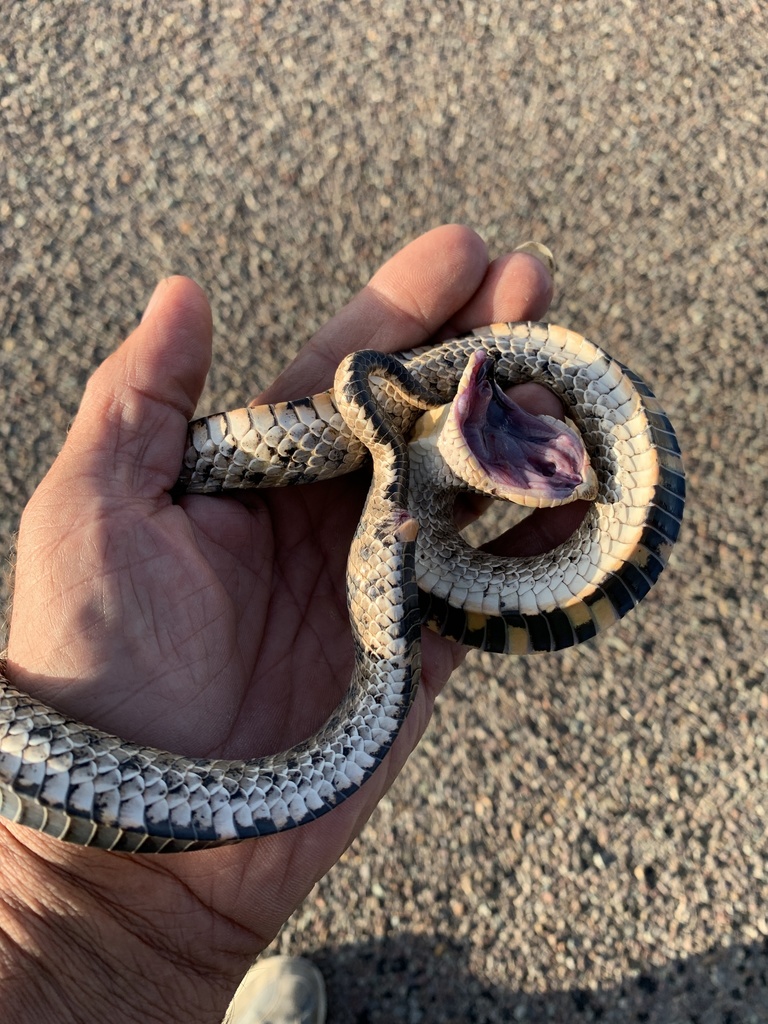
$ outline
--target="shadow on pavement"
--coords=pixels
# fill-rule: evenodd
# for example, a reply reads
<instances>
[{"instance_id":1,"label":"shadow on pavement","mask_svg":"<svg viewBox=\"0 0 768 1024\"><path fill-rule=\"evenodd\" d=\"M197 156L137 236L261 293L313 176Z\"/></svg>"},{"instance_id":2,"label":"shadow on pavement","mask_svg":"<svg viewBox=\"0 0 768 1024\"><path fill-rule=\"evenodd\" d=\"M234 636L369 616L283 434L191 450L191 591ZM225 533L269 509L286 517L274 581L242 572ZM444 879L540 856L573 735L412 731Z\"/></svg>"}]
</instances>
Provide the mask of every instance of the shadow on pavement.
<instances>
[{"instance_id":1,"label":"shadow on pavement","mask_svg":"<svg viewBox=\"0 0 768 1024\"><path fill-rule=\"evenodd\" d=\"M334 1024L389 1024L396 1021L411 1024L486 1024L521 1021L536 1024L555 1022L618 1024L760 1024L768 1020L768 942L741 944L671 961L662 968L644 969L615 987L532 993L516 991L482 981L470 968L471 946L446 938L402 934L383 940L315 951L311 958L324 974L328 991L328 1020Z\"/></svg>"}]
</instances>

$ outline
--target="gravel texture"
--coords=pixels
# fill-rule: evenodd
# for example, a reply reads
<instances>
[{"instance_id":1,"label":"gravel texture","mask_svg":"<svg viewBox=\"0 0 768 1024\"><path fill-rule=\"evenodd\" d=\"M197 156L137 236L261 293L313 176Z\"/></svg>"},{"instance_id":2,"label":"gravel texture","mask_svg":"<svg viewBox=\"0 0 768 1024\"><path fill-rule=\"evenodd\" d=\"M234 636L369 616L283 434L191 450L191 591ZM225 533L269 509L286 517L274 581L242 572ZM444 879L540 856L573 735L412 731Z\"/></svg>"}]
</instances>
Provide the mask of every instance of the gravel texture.
<instances>
[{"instance_id":1,"label":"gravel texture","mask_svg":"<svg viewBox=\"0 0 768 1024\"><path fill-rule=\"evenodd\" d=\"M0 357L3 403L2 547L8 550L21 508L60 445L90 371L135 323L157 279L172 272L190 273L209 292L214 308L217 359L201 409L237 405L271 380L304 340L403 242L440 222L462 220L482 233L496 254L532 236L552 246L561 269L551 319L588 334L653 382L680 434L691 490L683 537L661 583L639 612L586 648L528 661L472 656L445 693L425 741L363 835L284 929L275 948L311 956L326 975L333 1024L523 1021L736 1024L768 1021L767 718L765 663L767 441L764 365L768 286L767 8L758 0L521 2L490 0L155 3L28 0L6 6L0 35Z\"/></svg>"}]
</instances>

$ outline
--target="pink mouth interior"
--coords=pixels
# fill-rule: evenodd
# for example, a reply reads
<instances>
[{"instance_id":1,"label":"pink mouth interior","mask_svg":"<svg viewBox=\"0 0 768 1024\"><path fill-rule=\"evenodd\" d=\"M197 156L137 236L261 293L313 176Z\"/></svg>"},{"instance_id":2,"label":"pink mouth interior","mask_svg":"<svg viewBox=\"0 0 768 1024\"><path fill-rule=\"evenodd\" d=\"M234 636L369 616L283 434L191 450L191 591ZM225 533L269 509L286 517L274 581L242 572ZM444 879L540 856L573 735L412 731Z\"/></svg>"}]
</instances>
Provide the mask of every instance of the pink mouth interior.
<instances>
[{"instance_id":1,"label":"pink mouth interior","mask_svg":"<svg viewBox=\"0 0 768 1024\"><path fill-rule=\"evenodd\" d=\"M505 395L492 376L493 363L485 353L477 352L475 356L468 385L457 395L455 408L459 426L466 443L492 481L505 489L530 493L546 500L558 501L567 500L583 482L583 469L586 463L585 450L579 436L564 424L529 413Z\"/></svg>"}]
</instances>

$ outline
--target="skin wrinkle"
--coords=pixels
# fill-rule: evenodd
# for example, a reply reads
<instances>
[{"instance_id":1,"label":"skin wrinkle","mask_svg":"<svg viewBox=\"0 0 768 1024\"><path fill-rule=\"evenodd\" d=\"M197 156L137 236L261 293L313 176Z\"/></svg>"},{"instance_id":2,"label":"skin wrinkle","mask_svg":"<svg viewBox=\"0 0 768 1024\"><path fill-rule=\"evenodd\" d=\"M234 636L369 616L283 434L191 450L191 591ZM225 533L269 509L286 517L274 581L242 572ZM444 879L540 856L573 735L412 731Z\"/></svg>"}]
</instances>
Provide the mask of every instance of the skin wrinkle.
<instances>
[{"instance_id":1,"label":"skin wrinkle","mask_svg":"<svg viewBox=\"0 0 768 1024\"><path fill-rule=\"evenodd\" d=\"M206 758L235 757L236 753L230 749L233 731L237 726L240 711L247 697L246 689L241 692L236 704L231 701L224 705L219 697L221 682L231 676L233 667L241 668L236 645L229 647L229 660L222 665L220 672L210 678L204 688L196 691L168 678L168 671L153 675L151 679L139 685L135 692L127 694L118 708L130 713L138 693L147 692L156 704L155 718L176 720L181 712L187 712L191 721L204 721L210 730L218 729L217 735L206 746L198 746L194 738L182 738L175 744L164 741L160 735L151 745L164 746L168 749L178 747L177 753ZM141 734L125 738L143 745L147 742L148 734L143 726ZM173 686L173 692L164 694L162 684L167 681ZM161 721L161 727L164 731L168 727Z\"/></svg>"},{"instance_id":2,"label":"skin wrinkle","mask_svg":"<svg viewBox=\"0 0 768 1024\"><path fill-rule=\"evenodd\" d=\"M409 308L404 308L391 299L384 291L377 288L374 279L368 287L371 293L376 299L378 304L383 306L381 327L388 322L387 314L394 318L398 326L403 324L403 333L411 337L408 327L413 327L417 333L415 339L409 343L409 347L416 347L427 342L433 329L431 323L431 318L428 310L423 308L412 298L413 306L418 311L414 312ZM377 330L370 339L370 348L379 349L376 343Z\"/></svg>"},{"instance_id":3,"label":"skin wrinkle","mask_svg":"<svg viewBox=\"0 0 768 1024\"><path fill-rule=\"evenodd\" d=\"M153 362L153 354L143 347L138 351L133 334L129 340L131 356L127 360L127 368L117 387L104 387L100 384L105 374L97 370L86 388L86 398L101 406L102 423L115 423L118 431L117 443L102 453L114 457L121 448L119 435L128 423L133 427L127 446L134 446L131 470L134 475L138 464L142 466L142 473L147 470L146 454L148 449L155 450L158 436L171 445L171 433L168 422L170 412L177 412L179 419L176 430L182 435L186 430L187 421L194 411L196 400L189 389L185 389L183 396L166 395L141 382L143 378L152 379L146 367ZM157 430L141 433L149 414L147 406L158 419ZM164 467L159 467L155 472L166 481L160 487L170 486L174 481L168 483L167 460ZM94 451L93 439L88 437L87 450ZM102 438L110 436L108 431L104 429L98 433ZM135 447L137 437L142 441L138 454ZM115 409L120 409L129 416L115 415ZM131 411L133 406L138 410L134 415Z\"/></svg>"},{"instance_id":4,"label":"skin wrinkle","mask_svg":"<svg viewBox=\"0 0 768 1024\"><path fill-rule=\"evenodd\" d=\"M346 621L339 622L339 633L331 642L328 632L308 623L308 616L302 615L303 625L301 630L303 642L307 643L307 629L312 639L310 662L314 673L321 673L324 668L335 678L334 690L324 701L324 706L308 713L306 702L301 693L293 694L282 688L275 692L273 688L271 697L266 707L267 715L260 720L263 725L271 720L284 729L290 723L292 745L307 739L326 723L338 706L348 687L352 671L352 650L350 645L348 663L340 672L335 663L339 650L339 644L346 641ZM287 643L273 644L277 656L273 665L275 678L288 674L289 678L300 678L304 671L301 665L295 666L296 641L299 635L297 631ZM307 608L311 603L314 587L306 579L300 593L306 596L306 601L299 601L295 593L291 595L297 607ZM280 753L280 742L275 740L276 745L269 743L268 754ZM280 621L280 613L272 617L272 621ZM329 650L333 650L334 660L329 655Z\"/></svg>"},{"instance_id":5,"label":"skin wrinkle","mask_svg":"<svg viewBox=\"0 0 768 1024\"><path fill-rule=\"evenodd\" d=\"M69 648L77 644L86 633L90 635L100 621L102 621L100 616L96 617L93 622L84 623L79 615L80 621L76 625L76 630L75 634L70 633L60 648L62 654ZM63 580L57 599L66 603L75 599L77 589L81 587L83 579L90 579L90 572L73 581ZM50 615L51 624L50 633L56 632L57 623L61 613L53 610ZM59 561L53 551L46 554L45 561L48 566L57 565ZM61 563L68 567L71 563L65 561ZM57 544L55 551L57 552L61 545ZM52 605L52 601L48 601L48 605Z\"/></svg>"},{"instance_id":6,"label":"skin wrinkle","mask_svg":"<svg viewBox=\"0 0 768 1024\"><path fill-rule=\"evenodd\" d=\"M89 918L86 928L78 927L81 920L76 901L70 900L66 894L73 886L66 866L38 856L41 870L59 879L62 896L58 901L59 909L56 916L60 923L60 930L65 930L67 952L75 943L92 960L94 954L85 940L89 928L94 924L101 928L103 918L110 920L106 908L113 907L114 916L136 941L139 946L151 949L153 956L160 955L176 970L183 967L190 976L196 978L207 973L214 979L219 979L220 972L202 966L195 960L185 957L178 943L162 942L162 934L147 925L151 922L129 905L127 914L125 907L114 903L109 887L92 882L86 872L83 883L78 883L75 892L81 889L92 898L92 904L100 909L97 919ZM190 889L158 860L153 860L147 866L150 870L161 874L194 903L200 903ZM108 928L104 933L104 941L97 944L95 957L103 963L106 975L111 978L110 999L114 988L115 973L99 951L107 948ZM130 977L129 961L127 957L121 961L128 993L132 992L134 983ZM112 862L116 871L120 871L120 862L130 862L129 856L117 854ZM180 900L173 900L165 910L167 920L173 920L173 908L179 905ZM226 925L251 934L241 923L229 919ZM57 892L57 886L49 885L44 891L48 894ZM36 971L44 961L38 956L34 958ZM218 943L214 948L220 957L225 952ZM60 965L57 961L57 970L50 977L60 977ZM48 906L55 910L56 902L49 899ZM30 907L24 906L24 914L28 915ZM185 914L189 916L194 912L190 908ZM93 857L95 852L89 851L88 855Z\"/></svg>"},{"instance_id":7,"label":"skin wrinkle","mask_svg":"<svg viewBox=\"0 0 768 1024\"><path fill-rule=\"evenodd\" d=\"M141 377L151 377L146 371L147 360L145 350L140 353L136 352L128 364L129 373L122 378L122 385L124 393L135 401L138 407L148 404L153 407L158 406L166 415L169 409L178 414L179 418L185 429L190 417L194 411L196 401L190 393L185 391L181 396L173 394L167 396L161 392L156 392L149 383L141 383ZM128 397L123 400L128 409Z\"/></svg>"},{"instance_id":8,"label":"skin wrinkle","mask_svg":"<svg viewBox=\"0 0 768 1024\"><path fill-rule=\"evenodd\" d=\"M62 991L62 978L66 978L66 974L62 975L60 961L43 955L43 950L39 943L30 949L29 940L35 931L33 923L39 926L47 921L40 905L36 907L28 902L22 913L18 913L20 938L22 933L29 937L27 946L22 945L19 939L16 944L21 954L34 965L33 971L36 985L40 983L41 973L51 983L50 987L56 994L57 1001ZM43 891L48 898L46 904L47 910L53 910L60 922L68 921L66 951L70 953L73 945L79 945L93 957L97 962L101 959L100 946L95 950L87 950L87 943L80 941L76 929L73 934L73 926L77 920L72 906L62 897L58 901L51 898L51 894L57 892L56 886L49 886ZM51 872L62 880L64 891L71 886L68 876L58 873L55 866L39 857L38 862L43 873ZM48 970L47 963L56 963L56 970ZM25 891L23 881L17 891Z\"/></svg>"},{"instance_id":9,"label":"skin wrinkle","mask_svg":"<svg viewBox=\"0 0 768 1024\"><path fill-rule=\"evenodd\" d=\"M49 968L46 960L38 957L34 957L21 947L16 946L16 956L28 965L26 973L35 977L36 988L42 987L44 992L50 993L50 1002L62 1005L60 985L55 983L54 979L58 980L56 971ZM86 1024L83 1017L72 1017L73 1024ZM17 980L24 986L24 976L20 969ZM53 1024L55 1018L46 1016L45 1020L41 1020L41 1024L46 1024L47 1020ZM6 988L6 1002L8 991Z\"/></svg>"},{"instance_id":10,"label":"skin wrinkle","mask_svg":"<svg viewBox=\"0 0 768 1024\"><path fill-rule=\"evenodd\" d=\"M143 914L137 910L126 915L126 924L129 931L140 945L147 945L158 955L173 961L175 967L185 968L191 972L200 969L197 963L179 952L180 943L170 941L148 942L146 938L151 937L162 940L163 935L156 935L153 929L150 910ZM168 920L176 928L170 934L182 936L187 924L181 928L178 927L178 920L182 919L187 923L194 911L190 909L179 910L171 907L164 910ZM121 907L111 899L110 890L102 886L89 888L90 894L104 906L112 908L115 913L122 913ZM176 887L183 889L186 896L191 896L188 888L183 886L158 862L153 862L150 869L160 873ZM127 855L115 855L121 857Z\"/></svg>"},{"instance_id":11,"label":"skin wrinkle","mask_svg":"<svg viewBox=\"0 0 768 1024\"><path fill-rule=\"evenodd\" d=\"M114 471L124 463L118 456L124 456L124 462L130 472L130 487L126 487L126 494L134 496L136 482L143 484L147 472L167 478L167 469L153 469L146 461L148 451L154 451L158 436L170 442L169 411L158 402L129 389L119 393L105 394L99 408L99 421L102 426L95 436L86 438L81 457L96 463L91 474L98 483L107 471ZM186 420L180 416L175 434L186 430ZM75 445L80 442L79 431L69 431ZM168 484L158 484L158 494ZM151 420L152 430L146 430ZM136 477L140 466L142 474ZM82 468L87 472L87 465Z\"/></svg>"},{"instance_id":12,"label":"skin wrinkle","mask_svg":"<svg viewBox=\"0 0 768 1024\"><path fill-rule=\"evenodd\" d=\"M137 330L128 339L131 345L126 362L126 371L122 379L123 385L162 405L174 408L186 422L194 412L198 395L204 384L213 357L209 349L204 364L195 355L201 322L211 331L211 311L206 297L200 288L193 284L192 292L183 308L173 307L174 320L172 325L162 303L157 311L162 324L151 318L140 325L149 341L137 342ZM172 361L174 365L174 380L178 390L169 394L163 389L157 390L152 386L158 379L158 369L167 367ZM179 342L172 358L162 348L162 338L172 328ZM159 283L159 287L172 292L181 283L187 289L188 281L178 276L172 276ZM192 372L187 374L179 364L183 360ZM167 372L160 377L168 380ZM161 353L156 352L161 346Z\"/></svg>"},{"instance_id":13,"label":"skin wrinkle","mask_svg":"<svg viewBox=\"0 0 768 1024\"><path fill-rule=\"evenodd\" d=\"M306 705L301 693L292 694L282 690L278 696L280 703L279 713L274 695L269 706L276 711L274 717L281 723L292 723L291 731L295 738L292 745L309 738L328 718L338 705L348 688L352 670L351 661L346 676L337 672L334 659L338 656L338 643L343 640L348 619L343 618L339 624L342 635L330 642L327 632L310 622L308 615L303 614L294 621L301 621L301 634L306 644L307 631L312 638L313 662L316 672L323 666L337 679L335 691L325 703L325 707L311 715L308 724ZM289 595L292 603L304 612L311 606L324 570L321 564L311 578L305 575L297 592L289 575L279 577L283 580L284 594ZM278 658L275 664L275 675L282 675L287 671L291 678L297 677L294 660L299 631L298 626L296 631L277 646ZM272 616L272 621L282 621L282 616ZM301 726L292 727L301 721ZM277 749L269 753L278 753Z\"/></svg>"},{"instance_id":14,"label":"skin wrinkle","mask_svg":"<svg viewBox=\"0 0 768 1024\"><path fill-rule=\"evenodd\" d=\"M285 566L292 571L298 561L304 570L308 564L305 551L307 539L312 538L314 527L313 519L319 505L328 507L329 513L333 513L334 507L349 500L355 500L355 515L344 517L351 519L349 524L343 523L339 526L345 537L341 544L337 535L330 533L325 544L322 537L318 540L322 546L313 552L312 559L317 565L317 573L325 573L329 580L338 575L342 577L346 570L347 555L352 536L364 502L364 493L358 493L358 474L353 474L341 480L330 483L317 483L303 487L293 503L293 536L285 530L284 518L279 507L281 494L267 504L271 518L275 551L280 552L275 564ZM299 522L299 509L300 505L301 517Z\"/></svg>"},{"instance_id":15,"label":"skin wrinkle","mask_svg":"<svg viewBox=\"0 0 768 1024\"><path fill-rule=\"evenodd\" d=\"M298 877L297 862L300 852L297 848L289 848L285 857L278 858L278 862L281 866L276 879L276 886L277 890L291 887L295 884L294 879ZM322 873L313 881L313 886L322 877ZM277 839L280 837L269 837Z\"/></svg>"},{"instance_id":16,"label":"skin wrinkle","mask_svg":"<svg viewBox=\"0 0 768 1024\"><path fill-rule=\"evenodd\" d=\"M209 748L201 752L200 756L233 758L242 756L247 758L254 756L252 750L241 753L234 732L239 726L242 718L252 714L248 706L251 696L249 687L240 687L236 704L228 713L228 721L224 735ZM243 654L235 639L231 639L227 647L229 659L223 664L220 672L210 680L205 692L217 695L223 681L231 675L243 675L245 668ZM260 639L264 631L264 623L267 613L265 608L262 621L257 631ZM207 628L215 633L215 619ZM223 609L219 617L226 622L225 614ZM225 601L227 597L226 590L222 595Z\"/></svg>"},{"instance_id":17,"label":"skin wrinkle","mask_svg":"<svg viewBox=\"0 0 768 1024\"><path fill-rule=\"evenodd\" d=\"M168 627L163 628L168 641L168 646L175 652L180 649L185 655L189 655L193 640L199 635L199 627L190 621L186 634L178 636L178 621L175 621L173 631ZM223 609L216 617L205 625L214 635L218 632L216 623L225 622L225 613ZM214 588L215 584L207 584L198 590L201 599ZM163 655L163 644L158 644L158 652ZM194 599L194 592L190 597Z\"/></svg>"},{"instance_id":18,"label":"skin wrinkle","mask_svg":"<svg viewBox=\"0 0 768 1024\"><path fill-rule=\"evenodd\" d=\"M294 592L289 574L281 577L283 585L274 589L268 608L263 609L261 633L267 620L282 623L286 617L273 611L274 598L279 595L281 602L288 594L296 608L305 611L316 600L328 600L325 593L317 593L327 567L326 558L321 557L313 577L302 577L299 593ZM303 714L296 716L289 694L281 691L272 695L267 705L270 712L269 716L260 716L260 725L267 728L270 719L274 720L275 728L268 731L277 733L283 723L303 717L304 713L303 700L298 710ZM267 661L261 676L265 682L272 676L276 677L288 671L292 676L292 654L299 636L296 632L287 638L281 633L280 644L276 645L277 659L273 662ZM237 725L237 715L233 715L229 732L216 748L216 756L235 756L229 750L232 731ZM334 668L326 653L326 636L312 630L317 643L318 659L330 669ZM317 726L321 726L338 702L337 700L324 717L301 731L294 742L308 738ZM261 501L270 520L270 532L273 537L279 530L280 517L272 514L266 498ZM282 559L288 566L295 561L293 550L285 544ZM239 707L239 714L247 714L248 691L243 691ZM298 628L305 628L307 616L303 614L295 619ZM279 743L276 739L274 749L266 749L265 753L278 753ZM347 617L346 606L339 622L346 626ZM248 750L244 756L254 756L254 751ZM304 543L301 537L297 544Z\"/></svg>"},{"instance_id":19,"label":"skin wrinkle","mask_svg":"<svg viewBox=\"0 0 768 1024\"><path fill-rule=\"evenodd\" d=\"M418 330L418 340L413 344L420 344L428 338L427 328L422 320L392 302L385 294L377 292L372 281L353 301L371 312L364 313L365 333L356 335L353 343L355 348L368 348L384 351L389 351L403 346L393 346L390 336L400 334L399 330L392 332L390 318L395 317L398 324L403 323L402 333L406 335L409 325ZM351 348L344 332L329 350L328 340L319 335L309 341L305 347L309 355L328 369L316 373L316 383L303 384L305 391L299 394L298 384L291 389L283 383L283 374L260 398L252 400L251 405L262 404L265 394L271 402L301 397L331 387L338 364Z\"/></svg>"},{"instance_id":20,"label":"skin wrinkle","mask_svg":"<svg viewBox=\"0 0 768 1024\"><path fill-rule=\"evenodd\" d=\"M46 583L51 574L56 578L58 586L58 598L66 603L78 599L78 592L84 584L88 585L92 579L91 559L86 560L82 554L83 547L93 547L86 538L79 546L80 550L79 565L88 564L76 578L72 579L73 561L62 553L63 543L57 544L40 563L45 567L35 585L39 587ZM76 528L68 537L67 544L71 545L75 532L82 532L84 527ZM99 523L87 523L86 532L92 537L94 533L93 526ZM86 628L90 630L93 626L82 627L78 622L75 627L78 632ZM52 629L56 631L55 616L51 615ZM69 643L74 639L70 631L65 642Z\"/></svg>"},{"instance_id":21,"label":"skin wrinkle","mask_svg":"<svg viewBox=\"0 0 768 1024\"><path fill-rule=\"evenodd\" d=\"M238 720L244 715L249 713L247 705L249 694L247 689L243 688L240 692L237 708L232 710L226 734L210 749L202 752L200 756L240 756L240 752L233 745L233 734L238 725ZM243 669L243 656L237 644L230 641L227 648L230 652L229 659L220 672L210 680L208 688L215 693L220 685L220 680L229 675L233 666L237 664L238 668ZM232 596L232 587L221 584L221 597L217 604L223 609L218 618L227 623L226 614L222 607L230 600L240 622L249 615L247 604ZM269 606L256 608L261 621L256 632L260 639L263 634L265 621L269 618ZM207 538L208 543L217 548L229 557L229 553L223 549L215 536ZM262 567L262 571L271 575L274 559L270 557ZM215 620L207 626L209 635L219 635ZM268 509L260 502L264 514L259 519L269 518ZM252 750L243 756L253 756ZM238 498L231 498L231 502L237 502ZM270 536L273 532L271 524L269 528ZM192 498L193 502L200 499Z\"/></svg>"},{"instance_id":22,"label":"skin wrinkle","mask_svg":"<svg viewBox=\"0 0 768 1024\"><path fill-rule=\"evenodd\" d=\"M396 272L387 264L371 280L368 287L378 295L384 296L389 304L402 313L406 311L426 340L446 319L442 317L436 324L434 313L429 310L435 305L432 299L429 307L425 303L425 296L432 296L432 282L435 278L432 262L425 258L418 262L410 274L406 274L402 265L398 263ZM452 245L446 238L446 243L440 254L442 263L439 278L439 285L444 294L466 289L467 300L473 295L487 271L488 265L488 254L486 244L473 232L466 234L466 228L456 225L457 233ZM469 257L468 245L475 250ZM421 239L416 239L415 245L424 244ZM471 264L472 278L468 274ZM392 299L391 295L396 295L399 299Z\"/></svg>"},{"instance_id":23,"label":"skin wrinkle","mask_svg":"<svg viewBox=\"0 0 768 1024\"><path fill-rule=\"evenodd\" d=\"M147 586L146 581L137 582L137 578L141 578L140 569L147 564L155 564L158 559L148 556L131 566L117 567L115 572L120 573L127 579L128 587L123 589L118 603L122 613L128 608L135 609L134 614L141 616L141 628L137 631L133 630L126 637L130 638L135 632L135 639L142 639L146 642L152 642L155 621L158 617L157 612L161 611L174 587L170 584L167 592L162 592L154 598L152 588ZM224 599L228 593L226 585L212 581L204 584L193 585L176 596L179 612L184 612L187 616L188 626L185 639L191 643L199 633L202 623L193 622L188 613L197 609L204 602L195 600L214 590L219 592ZM205 622L205 628L215 629L215 623ZM174 621L174 628L178 631L181 624L178 618ZM158 652L162 653L162 646L158 644ZM171 569L173 561L167 560Z\"/></svg>"},{"instance_id":24,"label":"skin wrinkle","mask_svg":"<svg viewBox=\"0 0 768 1024\"><path fill-rule=\"evenodd\" d=\"M242 567L221 542L221 531L205 537L205 551L199 540L196 546L201 558L202 563L215 552L217 563L222 567L222 578L215 584L220 593L218 606L229 605L237 619L238 625L256 613L262 624L267 611L259 608L254 595L258 588L246 587L242 581ZM254 546L256 539L254 535L260 522L260 540L272 535L270 526L265 527L263 520L269 520L268 514L258 516L258 523L249 519L249 529L245 531L243 550L248 550ZM274 565L273 545L270 545L269 553L257 570L257 582L269 578ZM232 540L231 530L222 531L230 544Z\"/></svg>"},{"instance_id":25,"label":"skin wrinkle","mask_svg":"<svg viewBox=\"0 0 768 1024\"><path fill-rule=\"evenodd\" d=\"M134 587L134 577L142 565L154 563L155 553L149 553L142 559L124 564L117 564L105 575L102 595L106 592L108 579L125 579L130 585L127 597L125 589L119 600L101 597L101 612L95 613L93 623L84 624L67 645L79 643L85 632L98 628L103 632L103 623L115 618L115 603L122 621L126 619L126 610L131 608L142 617L144 628L137 631L136 640L157 641L157 634L152 631L152 617L146 617L151 603L151 597L146 600ZM139 692L157 690L164 677L156 673L147 681L142 681L142 677L137 677L138 686L125 694L123 699L115 704L109 717L116 723L120 721L122 712L130 709ZM175 717L180 706L193 710L196 704L210 705L210 693L215 693L216 681L214 677L206 689L190 700L177 686L174 696L163 701L167 706L176 705ZM178 608L197 607L200 603L194 596L203 594L215 584L210 584L205 587L198 587L190 594L185 594ZM199 636L200 624L189 623L189 638L195 639ZM93 682L95 688L94 700L99 700L102 684L95 678ZM158 660L155 656L146 657L150 653L144 649L144 660L150 664ZM99 713L97 709L89 719L98 725ZM216 620L207 625L213 634L217 633ZM63 702L66 707L67 686L63 686L59 692L65 697ZM227 600L226 587L220 587L222 599ZM103 670L92 673L97 677L103 674ZM157 654L163 655L159 644ZM84 577L90 579L90 570ZM109 547L109 536L105 554ZM208 752L201 750L201 756ZM174 624L178 628L178 618Z\"/></svg>"},{"instance_id":26,"label":"skin wrinkle","mask_svg":"<svg viewBox=\"0 0 768 1024\"><path fill-rule=\"evenodd\" d=\"M317 343L313 339L307 343L308 353L324 367L328 367L326 372L325 370L318 374L321 380L326 379L332 381L337 364L333 355L327 352L325 346ZM293 394L288 393L289 389L284 387L281 391L285 392L285 397L279 398L272 397L267 400L273 403L294 398L306 397L297 391ZM281 376L277 380L263 395L270 394L273 389L280 392ZM264 398L258 396L248 404L256 407L264 402ZM326 387L331 386L327 383Z\"/></svg>"},{"instance_id":27,"label":"skin wrinkle","mask_svg":"<svg viewBox=\"0 0 768 1024\"><path fill-rule=\"evenodd\" d=\"M549 274L536 258L528 254L516 252L496 259L488 265L482 290L471 297L467 304L451 316L434 336L432 340L441 341L466 333L479 325L518 320L537 319L544 313L540 298L543 292L547 297L546 302L551 301L553 289ZM531 277L529 294L520 297L520 281L527 276Z\"/></svg>"}]
</instances>

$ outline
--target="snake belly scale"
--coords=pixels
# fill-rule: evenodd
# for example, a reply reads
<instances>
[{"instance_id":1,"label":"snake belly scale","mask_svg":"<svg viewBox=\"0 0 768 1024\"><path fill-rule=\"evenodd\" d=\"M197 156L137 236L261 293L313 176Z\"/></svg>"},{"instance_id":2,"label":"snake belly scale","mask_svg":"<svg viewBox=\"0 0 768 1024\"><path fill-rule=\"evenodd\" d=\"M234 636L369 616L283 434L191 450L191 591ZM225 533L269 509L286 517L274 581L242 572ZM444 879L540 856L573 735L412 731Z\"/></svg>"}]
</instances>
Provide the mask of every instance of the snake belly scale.
<instances>
[{"instance_id":1,"label":"snake belly scale","mask_svg":"<svg viewBox=\"0 0 768 1024\"><path fill-rule=\"evenodd\" d=\"M421 623L466 645L511 654L559 649L586 640L619 619L646 595L663 569L680 528L686 490L680 452L671 423L645 382L579 334L551 324L494 324L452 341L391 356L361 351L342 361L332 390L305 399L210 416L192 423L177 490L212 494L245 488L283 486L336 476L358 469L372 455L373 481L348 560L347 593L357 661L346 698L314 736L285 752L248 761L193 759L126 741L74 720L17 689L0 669L0 815L73 843L124 852L170 852L201 849L282 831L314 820L360 789L388 752L413 701L419 679ZM475 396L488 372L500 389L528 379L546 385L561 399L590 459L592 505L574 535L549 553L509 560L469 549L452 524L453 501L461 487L498 496L513 474L502 471L500 485L475 478L484 460L470 453L473 475L451 464L462 430L457 391ZM521 500L534 505L558 504L553 481L545 482ZM558 475L545 459L544 476ZM570 479L572 459L562 474Z\"/></svg>"}]
</instances>

